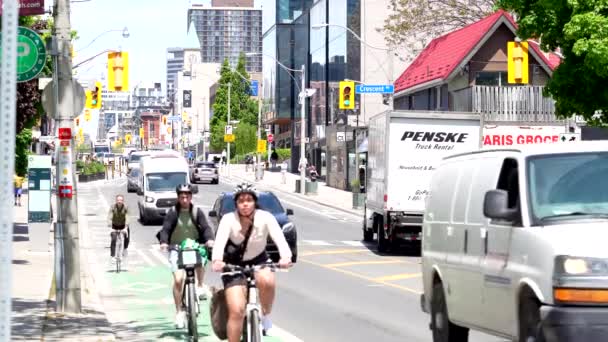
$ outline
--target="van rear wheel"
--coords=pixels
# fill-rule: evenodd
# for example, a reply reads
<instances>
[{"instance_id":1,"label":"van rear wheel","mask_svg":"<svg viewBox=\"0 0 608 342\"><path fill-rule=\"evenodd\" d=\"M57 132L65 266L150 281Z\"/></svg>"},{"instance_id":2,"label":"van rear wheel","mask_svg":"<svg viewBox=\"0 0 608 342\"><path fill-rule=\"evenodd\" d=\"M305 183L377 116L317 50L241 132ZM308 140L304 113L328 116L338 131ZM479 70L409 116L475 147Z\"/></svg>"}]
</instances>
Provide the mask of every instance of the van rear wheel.
<instances>
[{"instance_id":1,"label":"van rear wheel","mask_svg":"<svg viewBox=\"0 0 608 342\"><path fill-rule=\"evenodd\" d=\"M433 287L431 302L431 326L433 338L433 342L468 342L469 329L464 327L459 326L450 322L445 297L444 290L441 282L437 282Z\"/></svg>"}]
</instances>

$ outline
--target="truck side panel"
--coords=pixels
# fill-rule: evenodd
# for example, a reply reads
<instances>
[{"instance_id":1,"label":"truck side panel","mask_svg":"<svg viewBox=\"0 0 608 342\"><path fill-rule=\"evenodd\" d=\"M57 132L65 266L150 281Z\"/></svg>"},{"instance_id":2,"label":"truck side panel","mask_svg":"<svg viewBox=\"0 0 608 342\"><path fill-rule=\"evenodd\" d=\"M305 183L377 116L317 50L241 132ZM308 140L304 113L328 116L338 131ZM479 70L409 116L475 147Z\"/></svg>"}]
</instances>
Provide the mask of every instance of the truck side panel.
<instances>
[{"instance_id":1,"label":"truck side panel","mask_svg":"<svg viewBox=\"0 0 608 342\"><path fill-rule=\"evenodd\" d=\"M415 213L423 213L425 206L425 198L429 191L430 183L433 172L444 157L454 154L478 150L480 145L480 118L472 116L462 117L445 115L441 117L419 116L414 117L400 116L393 116L390 120L390 134L384 136L389 136L388 173L389 185L387 189L387 210Z\"/></svg>"}]
</instances>

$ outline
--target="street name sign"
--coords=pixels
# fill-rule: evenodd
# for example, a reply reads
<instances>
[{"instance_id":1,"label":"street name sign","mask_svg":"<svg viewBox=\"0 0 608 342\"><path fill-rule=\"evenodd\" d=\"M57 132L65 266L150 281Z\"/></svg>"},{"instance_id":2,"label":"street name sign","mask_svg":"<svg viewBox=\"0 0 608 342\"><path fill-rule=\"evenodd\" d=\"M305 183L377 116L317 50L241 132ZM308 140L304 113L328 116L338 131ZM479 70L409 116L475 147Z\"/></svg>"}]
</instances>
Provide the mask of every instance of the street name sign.
<instances>
[{"instance_id":1,"label":"street name sign","mask_svg":"<svg viewBox=\"0 0 608 342\"><path fill-rule=\"evenodd\" d=\"M359 94L368 93L377 93L390 94L394 93L394 86L392 85L356 85L355 88L355 92Z\"/></svg>"}]
</instances>

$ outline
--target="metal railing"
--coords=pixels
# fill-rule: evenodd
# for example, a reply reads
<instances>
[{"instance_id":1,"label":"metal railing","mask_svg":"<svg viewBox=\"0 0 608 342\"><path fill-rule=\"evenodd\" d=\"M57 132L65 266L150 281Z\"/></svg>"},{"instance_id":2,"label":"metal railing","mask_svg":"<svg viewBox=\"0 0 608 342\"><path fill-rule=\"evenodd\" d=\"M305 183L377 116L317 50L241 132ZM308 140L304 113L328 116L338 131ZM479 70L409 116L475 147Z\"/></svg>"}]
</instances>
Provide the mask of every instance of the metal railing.
<instances>
[{"instance_id":1,"label":"metal railing","mask_svg":"<svg viewBox=\"0 0 608 342\"><path fill-rule=\"evenodd\" d=\"M543 86L473 86L452 92L451 97L452 101L451 106L453 111L463 111L483 114L487 121L516 121L539 122L547 122L564 121L557 118L555 114L555 101L551 98L543 96Z\"/></svg>"}]
</instances>

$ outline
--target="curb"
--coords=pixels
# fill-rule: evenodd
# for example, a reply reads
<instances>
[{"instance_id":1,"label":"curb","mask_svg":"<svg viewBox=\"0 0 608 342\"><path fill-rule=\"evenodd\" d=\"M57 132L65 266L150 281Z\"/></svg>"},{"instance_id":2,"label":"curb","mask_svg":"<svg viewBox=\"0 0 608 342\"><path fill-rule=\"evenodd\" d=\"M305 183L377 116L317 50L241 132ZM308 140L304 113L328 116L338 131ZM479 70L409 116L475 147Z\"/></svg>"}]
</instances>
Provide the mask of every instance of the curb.
<instances>
[{"instance_id":1,"label":"curb","mask_svg":"<svg viewBox=\"0 0 608 342\"><path fill-rule=\"evenodd\" d=\"M302 195L298 193L285 191L285 190L277 188L273 186L265 184L261 184L266 187L270 188L278 192L295 196L299 199L308 201L327 207L350 214L356 216L360 216L362 217L364 213L353 210L343 208L330 204L308 197ZM242 181L250 181L250 180L242 177L234 175L230 177L225 177L225 179L234 179Z\"/></svg>"}]
</instances>

